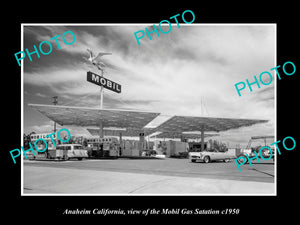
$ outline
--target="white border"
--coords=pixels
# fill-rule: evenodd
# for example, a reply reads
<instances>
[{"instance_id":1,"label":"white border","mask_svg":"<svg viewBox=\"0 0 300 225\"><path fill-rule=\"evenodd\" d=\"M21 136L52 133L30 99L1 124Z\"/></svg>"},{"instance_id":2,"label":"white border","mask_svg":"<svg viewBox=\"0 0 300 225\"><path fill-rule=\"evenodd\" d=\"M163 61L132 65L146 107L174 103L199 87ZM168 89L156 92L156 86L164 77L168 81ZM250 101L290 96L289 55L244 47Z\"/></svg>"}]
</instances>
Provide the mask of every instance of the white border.
<instances>
[{"instance_id":1,"label":"white border","mask_svg":"<svg viewBox=\"0 0 300 225\"><path fill-rule=\"evenodd\" d=\"M21 196L277 196L277 153L275 150L274 171L274 180L275 178L274 187L274 193L270 194L225 194L227 193L221 194L210 193L202 194L113 194L115 193L107 194L64 194L66 193L58 194L44 194L24 193L24 189L23 187L24 181L23 174L24 176L23 163L23 153L21 150ZM129 26L152 26L153 23L113 23L52 23L21 23L21 51L25 50L24 49L24 26ZM224 24L220 23L192 23L190 24L180 24L180 26L196 26L194 25L203 26L274 26L275 38L274 43L275 57L274 64L274 68L277 64L277 23L228 23ZM24 123L24 106L23 108L24 100L24 84L23 80L24 76L24 65L22 60L21 63L21 147L23 143ZM275 97L274 102L274 107L275 113L274 117L275 141L277 140L277 81L277 76L273 76L276 77L274 84L275 85L274 92ZM167 24L162 24L163 26L167 26ZM173 25L177 23L171 23Z\"/></svg>"},{"instance_id":2,"label":"white border","mask_svg":"<svg viewBox=\"0 0 300 225\"><path fill-rule=\"evenodd\" d=\"M23 146L24 140L23 133L24 135L24 81L24 68L23 59L21 62L21 142L20 146ZM21 196L24 196L24 189L23 187L24 181L23 177L24 173L23 166L24 164L23 157L24 159L23 152L20 148L21 152ZM25 50L24 49L24 33L23 24L21 24L21 51Z\"/></svg>"}]
</instances>

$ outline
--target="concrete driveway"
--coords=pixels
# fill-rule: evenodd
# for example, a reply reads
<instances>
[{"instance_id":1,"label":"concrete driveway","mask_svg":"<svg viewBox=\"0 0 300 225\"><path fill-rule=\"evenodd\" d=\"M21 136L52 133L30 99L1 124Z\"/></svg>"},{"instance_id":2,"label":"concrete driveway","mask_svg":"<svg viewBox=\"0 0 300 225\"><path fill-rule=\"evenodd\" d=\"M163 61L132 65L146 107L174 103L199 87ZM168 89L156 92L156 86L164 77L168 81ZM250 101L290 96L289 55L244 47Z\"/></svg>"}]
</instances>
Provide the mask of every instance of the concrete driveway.
<instances>
[{"instance_id":1,"label":"concrete driveway","mask_svg":"<svg viewBox=\"0 0 300 225\"><path fill-rule=\"evenodd\" d=\"M23 188L24 194L34 194L75 195L79 194L86 195L160 195L253 195L274 195L275 191L275 184L270 181L272 164L267 166L268 170L259 167L249 170L245 166L245 174L246 179L241 179L243 173L234 168L235 163L223 163L207 164L189 163L189 160L176 159L166 160L94 160L55 162L25 162L23 167L24 177L24 183ZM231 174L234 178L234 174L239 175L238 179L229 179ZM207 174L200 170L204 167L208 169ZM179 170L185 168L182 174ZM262 182L264 177L266 177L266 182ZM170 169L178 167L175 171ZM256 171L260 169L263 173ZM191 170L196 170L193 174ZM250 178L252 173L254 178ZM259 175L260 179L255 178Z\"/></svg>"}]
</instances>

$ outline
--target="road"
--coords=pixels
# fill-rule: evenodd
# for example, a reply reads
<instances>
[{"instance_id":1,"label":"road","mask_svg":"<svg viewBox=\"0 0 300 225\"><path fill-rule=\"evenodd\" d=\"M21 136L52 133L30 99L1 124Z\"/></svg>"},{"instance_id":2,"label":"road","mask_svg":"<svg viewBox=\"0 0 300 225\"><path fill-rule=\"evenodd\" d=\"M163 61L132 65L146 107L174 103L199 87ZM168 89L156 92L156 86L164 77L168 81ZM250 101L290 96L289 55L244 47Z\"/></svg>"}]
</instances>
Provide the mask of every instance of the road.
<instances>
[{"instance_id":1,"label":"road","mask_svg":"<svg viewBox=\"0 0 300 225\"><path fill-rule=\"evenodd\" d=\"M164 188L161 181L165 181L177 183L177 188L172 184L174 188L166 193L195 193L204 194L208 192L219 193L259 193L261 190L263 193L274 193L274 188L269 189L274 186L274 164L272 160L266 161L263 163L252 162L253 168L249 164L241 167L242 171L239 172L234 161L227 163L222 162L202 163L192 163L187 159L176 159L168 158L164 160L160 159L127 159L105 160L85 160L79 161L75 160L65 161L24 161L24 193L111 193L123 193L128 194L135 190L141 190L140 187L144 187L144 192L151 193L165 192L168 188ZM81 187L80 190L70 190L70 192L62 187L54 184L63 178L73 182L77 179L81 186L96 179L100 188L93 189ZM195 188L187 192L184 186L190 186L193 184ZM223 187L215 190L207 185L218 185ZM48 189L50 179L53 189ZM231 188L227 190L224 185L226 183ZM118 189L119 182L124 186ZM255 188L245 188L250 185L252 187L257 187L257 191ZM267 188L265 192L262 187L264 184ZM127 186L130 181L133 186L131 187ZM152 185L157 183L156 187ZM200 183L203 186L199 187ZM150 184L149 188L146 187Z\"/></svg>"}]
</instances>

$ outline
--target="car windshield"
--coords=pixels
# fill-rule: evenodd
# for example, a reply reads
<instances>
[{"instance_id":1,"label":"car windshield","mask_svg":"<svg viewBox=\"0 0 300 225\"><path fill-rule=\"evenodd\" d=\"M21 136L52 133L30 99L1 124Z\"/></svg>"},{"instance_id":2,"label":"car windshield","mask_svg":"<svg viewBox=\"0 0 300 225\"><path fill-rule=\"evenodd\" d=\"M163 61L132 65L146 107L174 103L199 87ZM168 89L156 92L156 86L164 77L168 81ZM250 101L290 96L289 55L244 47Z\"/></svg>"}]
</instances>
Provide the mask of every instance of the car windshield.
<instances>
[{"instance_id":1,"label":"car windshield","mask_svg":"<svg viewBox=\"0 0 300 225\"><path fill-rule=\"evenodd\" d=\"M74 149L82 149L82 146L80 145L76 145L75 144Z\"/></svg>"}]
</instances>

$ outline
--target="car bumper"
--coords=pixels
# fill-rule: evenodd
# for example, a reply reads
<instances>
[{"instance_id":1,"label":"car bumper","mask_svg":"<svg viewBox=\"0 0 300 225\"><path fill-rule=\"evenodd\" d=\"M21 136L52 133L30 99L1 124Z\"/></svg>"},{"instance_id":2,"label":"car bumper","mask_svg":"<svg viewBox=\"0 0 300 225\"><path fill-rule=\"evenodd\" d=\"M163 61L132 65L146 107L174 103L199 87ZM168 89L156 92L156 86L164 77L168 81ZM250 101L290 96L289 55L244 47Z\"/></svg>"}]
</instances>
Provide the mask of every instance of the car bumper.
<instances>
[{"instance_id":1,"label":"car bumper","mask_svg":"<svg viewBox=\"0 0 300 225\"><path fill-rule=\"evenodd\" d=\"M189 158L191 159L190 160L193 162L199 162L197 161L203 162L203 158L199 156L193 156Z\"/></svg>"}]
</instances>

